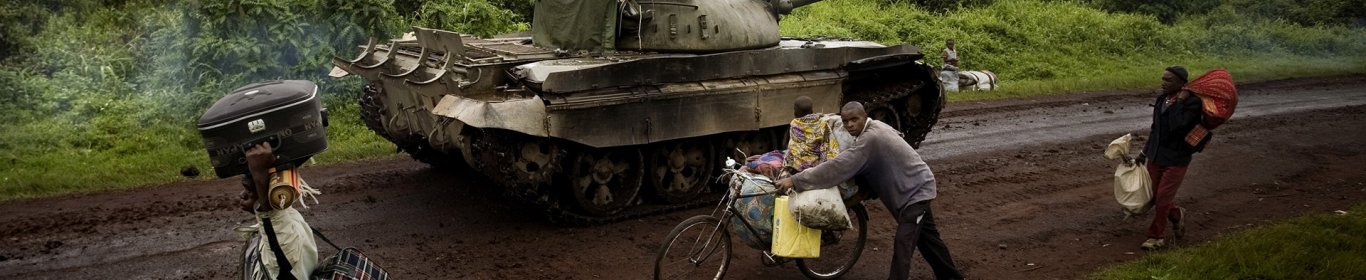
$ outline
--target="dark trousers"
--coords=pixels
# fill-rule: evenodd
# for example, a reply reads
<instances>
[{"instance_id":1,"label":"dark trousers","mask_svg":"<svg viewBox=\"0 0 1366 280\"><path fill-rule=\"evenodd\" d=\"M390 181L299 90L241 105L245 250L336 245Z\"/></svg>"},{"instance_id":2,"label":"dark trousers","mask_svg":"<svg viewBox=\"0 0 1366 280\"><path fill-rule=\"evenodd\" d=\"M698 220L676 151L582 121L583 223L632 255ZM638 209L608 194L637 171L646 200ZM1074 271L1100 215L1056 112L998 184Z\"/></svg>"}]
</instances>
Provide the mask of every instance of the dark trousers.
<instances>
[{"instance_id":1,"label":"dark trousers","mask_svg":"<svg viewBox=\"0 0 1366 280\"><path fill-rule=\"evenodd\" d=\"M1180 219L1178 206L1176 202L1176 194L1183 181L1187 166L1159 166L1149 160L1147 168L1154 187L1154 196L1155 202L1154 217L1146 234L1149 239L1165 239L1168 222L1175 222Z\"/></svg>"},{"instance_id":2,"label":"dark trousers","mask_svg":"<svg viewBox=\"0 0 1366 280\"><path fill-rule=\"evenodd\" d=\"M929 264L937 279L961 279L962 277L951 258L948 248L941 238L935 224L929 201L925 201L906 206L897 217L898 227L894 242L894 251L889 279L896 280L904 280L910 278L914 250L918 247L922 255Z\"/></svg>"}]
</instances>

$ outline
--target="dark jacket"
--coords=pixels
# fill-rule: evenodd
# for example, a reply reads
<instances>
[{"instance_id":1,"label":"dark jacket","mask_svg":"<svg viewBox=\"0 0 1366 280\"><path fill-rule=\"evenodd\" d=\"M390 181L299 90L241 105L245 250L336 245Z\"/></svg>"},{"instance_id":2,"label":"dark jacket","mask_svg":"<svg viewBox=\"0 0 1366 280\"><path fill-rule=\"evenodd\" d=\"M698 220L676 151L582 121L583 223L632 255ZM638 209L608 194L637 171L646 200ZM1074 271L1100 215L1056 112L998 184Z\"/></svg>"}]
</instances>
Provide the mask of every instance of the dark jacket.
<instances>
[{"instance_id":1,"label":"dark jacket","mask_svg":"<svg viewBox=\"0 0 1366 280\"><path fill-rule=\"evenodd\" d=\"M805 191L832 187L857 176L860 187L869 188L895 216L899 216L902 209L908 205L937 198L936 183L933 173L917 152L904 140L896 130L879 121L869 120L864 132L857 138L849 149L839 153L836 157L816 166L801 172L792 177L796 191Z\"/></svg>"},{"instance_id":2,"label":"dark jacket","mask_svg":"<svg viewBox=\"0 0 1366 280\"><path fill-rule=\"evenodd\" d=\"M1200 145L1192 146L1185 141L1186 135L1202 121L1203 115L1201 98L1194 94L1190 94L1185 98L1177 101L1166 109L1164 105L1169 95L1164 93L1158 97L1154 103L1153 120L1149 137L1145 146L1144 154L1158 166L1185 166L1189 164L1194 153L1199 152Z\"/></svg>"}]
</instances>

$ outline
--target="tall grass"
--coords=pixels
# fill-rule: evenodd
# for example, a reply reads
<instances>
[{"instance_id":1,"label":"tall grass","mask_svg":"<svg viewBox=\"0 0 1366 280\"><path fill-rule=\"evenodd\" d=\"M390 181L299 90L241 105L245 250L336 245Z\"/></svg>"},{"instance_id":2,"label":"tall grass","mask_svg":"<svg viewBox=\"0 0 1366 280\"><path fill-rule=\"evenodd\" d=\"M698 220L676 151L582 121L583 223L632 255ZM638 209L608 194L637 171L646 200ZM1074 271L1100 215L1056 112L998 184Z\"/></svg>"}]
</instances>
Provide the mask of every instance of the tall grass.
<instances>
[{"instance_id":1,"label":"tall grass","mask_svg":"<svg viewBox=\"0 0 1366 280\"><path fill-rule=\"evenodd\" d=\"M1149 255L1141 259L1107 268L1094 274L1090 278L1109 280L1134 279L1366 279L1366 243L1366 203L1353 208L1344 215L1336 214L1318 214L1293 219L1285 222L1236 233L1202 245Z\"/></svg>"},{"instance_id":2,"label":"tall grass","mask_svg":"<svg viewBox=\"0 0 1366 280\"><path fill-rule=\"evenodd\" d=\"M967 7L941 13L932 13L901 1L828 0L804 8L783 19L781 25L785 34L800 36L824 35L877 41L890 44L907 43L920 46L929 63L938 65L945 40L955 38L963 70L991 70L1000 77L1001 91L953 94L950 100L979 99L1117 89L1157 87L1163 67L1186 64L1194 76L1214 67L1228 67L1236 80L1243 81L1366 72L1366 30L1343 27L1307 27L1272 19L1256 18L1238 14L1231 5L1223 5L1203 15L1183 19L1173 25L1161 25L1154 16L1111 12L1066 1L1000 0L988 5Z\"/></svg>"},{"instance_id":3,"label":"tall grass","mask_svg":"<svg viewBox=\"0 0 1366 280\"><path fill-rule=\"evenodd\" d=\"M0 89L5 92L0 101L0 200L129 187L183 180L179 172L184 166L201 169L201 179L213 176L194 122L210 104L236 86L269 79L306 79L318 82L324 104L334 116L328 133L330 150L313 158L320 164L393 155L395 146L369 132L358 120L357 98L361 84L360 78L334 79L326 77L332 55L350 56L367 37L389 38L413 24L441 28L476 28L483 36L525 28L512 20L518 16L479 0L417 3L414 9L461 12L461 18L448 18L440 12L399 16L389 0L238 0L180 2L75 0L59 4L9 3L0 15L5 38L17 34L25 39L9 44L19 51L0 58ZM15 21L15 9L34 15Z\"/></svg>"}]
</instances>

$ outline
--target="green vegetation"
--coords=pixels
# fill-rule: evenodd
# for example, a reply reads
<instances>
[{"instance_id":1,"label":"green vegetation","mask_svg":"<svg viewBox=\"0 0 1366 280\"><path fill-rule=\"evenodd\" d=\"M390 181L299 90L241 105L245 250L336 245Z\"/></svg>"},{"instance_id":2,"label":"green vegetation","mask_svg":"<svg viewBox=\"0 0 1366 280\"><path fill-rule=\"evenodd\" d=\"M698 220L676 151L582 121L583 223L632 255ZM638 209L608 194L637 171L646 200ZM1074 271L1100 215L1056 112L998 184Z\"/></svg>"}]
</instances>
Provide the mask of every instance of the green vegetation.
<instances>
[{"instance_id":1,"label":"green vegetation","mask_svg":"<svg viewBox=\"0 0 1366 280\"><path fill-rule=\"evenodd\" d=\"M1141 259L1108 268L1092 275L1093 279L1293 279L1366 279L1366 242L1366 203L1349 210L1347 215L1331 214L1319 214L1297 218L1284 222L1236 233L1205 244L1146 256Z\"/></svg>"},{"instance_id":2,"label":"green vegetation","mask_svg":"<svg viewBox=\"0 0 1366 280\"><path fill-rule=\"evenodd\" d=\"M946 39L956 39L963 70L991 70L999 76L1001 90L993 92L967 92L951 94L951 100L979 99L1117 89L1157 87L1163 67L1173 65L1188 65L1193 77L1213 67L1226 67L1240 81L1366 72L1366 29L1332 25L1302 26L1278 20L1246 16L1231 4L1220 5L1199 15L1184 18L1173 25L1160 24L1152 15L1107 12L1098 8L1066 2L1003 0L936 13L926 11L909 3L853 0L827 0L802 9L782 20L784 34L813 36L821 35L872 40L889 43L906 42L922 47L928 63L937 64Z\"/></svg>"},{"instance_id":3,"label":"green vegetation","mask_svg":"<svg viewBox=\"0 0 1366 280\"><path fill-rule=\"evenodd\" d=\"M229 0L219 1L77 0L73 1L7 1L0 9L0 158L0 200L129 187L180 180L179 168L193 165L211 174L194 122L204 109L235 86L268 79L305 79L318 82L334 118L329 134L330 150L315 159L323 163L392 155L395 147L366 130L356 116L360 80L326 78L332 55L351 56L367 37L392 38L413 25L447 29L484 36L528 29L531 0ZM989 69L1001 76L1003 90L987 93L958 93L952 99L979 99L1113 89L1156 87L1158 69L1175 64L1191 65L1194 75L1215 66L1228 67L1239 81L1366 72L1366 32L1360 26L1362 1L1252 0L1199 0L1214 9L1168 1L1151 1L1139 6L1114 5L1120 0L1040 1L1010 0L826 0L783 19L784 33L801 36L833 36L924 46L930 62L936 64L943 39L957 38L965 69ZM1158 20L1164 12L1175 16L1169 25Z\"/></svg>"},{"instance_id":4,"label":"green vegetation","mask_svg":"<svg viewBox=\"0 0 1366 280\"><path fill-rule=\"evenodd\" d=\"M361 82L357 77L340 80L327 77L332 55L351 56L368 37L390 38L412 25L463 30L485 36L527 28L515 21L518 16L482 0L414 3L402 7L385 0L252 0L172 2L141 0L116 1L80 0L59 3L6 1L0 13L0 109L0 200L137 186L181 180L180 168L194 165L204 174L199 178L214 177L195 126L198 116L213 102L236 86L269 79L305 79L317 82L334 119L329 130L330 150L314 158L320 164L392 155L395 147L359 124L356 102Z\"/></svg>"}]
</instances>

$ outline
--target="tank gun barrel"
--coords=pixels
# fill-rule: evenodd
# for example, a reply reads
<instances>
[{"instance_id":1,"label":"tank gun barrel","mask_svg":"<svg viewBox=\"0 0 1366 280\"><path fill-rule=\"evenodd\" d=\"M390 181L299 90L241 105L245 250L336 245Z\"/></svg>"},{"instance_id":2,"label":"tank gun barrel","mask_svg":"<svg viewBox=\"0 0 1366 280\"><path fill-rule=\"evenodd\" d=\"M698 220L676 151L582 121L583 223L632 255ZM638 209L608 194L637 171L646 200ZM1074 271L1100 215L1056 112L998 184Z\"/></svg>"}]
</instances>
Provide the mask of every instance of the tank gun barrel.
<instances>
[{"instance_id":1,"label":"tank gun barrel","mask_svg":"<svg viewBox=\"0 0 1366 280\"><path fill-rule=\"evenodd\" d=\"M819 2L824 0L771 0L771 4L779 14L790 14L792 10L804 6Z\"/></svg>"}]
</instances>

